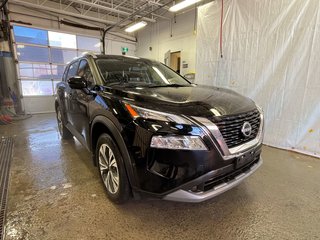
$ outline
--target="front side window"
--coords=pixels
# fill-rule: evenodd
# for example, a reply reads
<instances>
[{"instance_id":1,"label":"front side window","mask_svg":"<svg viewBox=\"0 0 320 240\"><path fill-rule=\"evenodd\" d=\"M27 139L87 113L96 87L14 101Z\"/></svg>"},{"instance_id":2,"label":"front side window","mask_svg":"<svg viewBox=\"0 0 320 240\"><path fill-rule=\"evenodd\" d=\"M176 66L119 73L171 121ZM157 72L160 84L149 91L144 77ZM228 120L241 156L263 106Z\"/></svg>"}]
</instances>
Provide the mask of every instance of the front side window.
<instances>
[{"instance_id":1,"label":"front side window","mask_svg":"<svg viewBox=\"0 0 320 240\"><path fill-rule=\"evenodd\" d=\"M67 81L66 76L67 78L68 68L69 67L66 67L63 73L62 80L63 81Z\"/></svg>"},{"instance_id":2,"label":"front side window","mask_svg":"<svg viewBox=\"0 0 320 240\"><path fill-rule=\"evenodd\" d=\"M94 82L92 73L88 63L87 60L81 60L77 74L77 76L84 77L85 80L88 81L89 84L93 84Z\"/></svg>"},{"instance_id":3,"label":"front side window","mask_svg":"<svg viewBox=\"0 0 320 240\"><path fill-rule=\"evenodd\" d=\"M67 76L67 80L72 77L76 76L78 68L79 61L75 61L77 62L72 63L69 68Z\"/></svg>"},{"instance_id":4,"label":"front side window","mask_svg":"<svg viewBox=\"0 0 320 240\"><path fill-rule=\"evenodd\" d=\"M106 85L112 85L151 86L149 87L156 86L176 85L183 86L190 86L189 82L172 70L164 65L158 62L144 60L132 58L119 58L111 59L100 59L96 60L97 65L101 75L104 80Z\"/></svg>"}]
</instances>

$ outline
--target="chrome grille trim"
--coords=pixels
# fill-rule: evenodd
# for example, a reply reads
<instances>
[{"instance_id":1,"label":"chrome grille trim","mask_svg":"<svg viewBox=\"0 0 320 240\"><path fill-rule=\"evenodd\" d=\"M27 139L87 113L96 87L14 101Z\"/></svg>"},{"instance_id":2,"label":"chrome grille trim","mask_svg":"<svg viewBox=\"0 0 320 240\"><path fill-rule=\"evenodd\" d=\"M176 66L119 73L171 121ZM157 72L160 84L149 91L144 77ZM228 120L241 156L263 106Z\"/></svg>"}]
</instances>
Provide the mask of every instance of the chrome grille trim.
<instances>
[{"instance_id":1,"label":"chrome grille trim","mask_svg":"<svg viewBox=\"0 0 320 240\"><path fill-rule=\"evenodd\" d=\"M233 148L255 139L258 133L261 121L260 114L257 108L255 110L240 114L236 115L232 115L217 117L213 117L209 119L219 128L219 129L224 138L225 142L229 148ZM240 132L245 122L251 125L252 131L249 136L245 136Z\"/></svg>"},{"instance_id":2,"label":"chrome grille trim","mask_svg":"<svg viewBox=\"0 0 320 240\"><path fill-rule=\"evenodd\" d=\"M216 147L219 151L224 160L228 160L232 158L237 157L243 154L244 152L249 150L255 146L256 146L262 143L264 127L264 123L263 112L258 107L258 110L260 114L260 124L258 132L256 136L253 140L232 148L228 148L228 147L218 127L218 126L208 119L207 118L199 117L192 116L192 118L187 118L190 120L194 119L198 124L203 130L210 138L212 142ZM219 146L216 146L218 142Z\"/></svg>"}]
</instances>

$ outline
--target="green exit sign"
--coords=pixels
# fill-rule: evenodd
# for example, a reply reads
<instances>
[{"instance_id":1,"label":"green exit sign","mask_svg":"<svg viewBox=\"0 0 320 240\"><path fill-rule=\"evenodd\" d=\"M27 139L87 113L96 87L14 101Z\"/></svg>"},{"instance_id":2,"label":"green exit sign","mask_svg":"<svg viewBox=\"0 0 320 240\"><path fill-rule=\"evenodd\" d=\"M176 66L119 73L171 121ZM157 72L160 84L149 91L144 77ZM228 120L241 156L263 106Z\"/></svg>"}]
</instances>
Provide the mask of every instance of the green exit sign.
<instances>
[{"instance_id":1,"label":"green exit sign","mask_svg":"<svg viewBox=\"0 0 320 240\"><path fill-rule=\"evenodd\" d=\"M127 53L128 51L128 47L123 47L121 48L123 53Z\"/></svg>"}]
</instances>

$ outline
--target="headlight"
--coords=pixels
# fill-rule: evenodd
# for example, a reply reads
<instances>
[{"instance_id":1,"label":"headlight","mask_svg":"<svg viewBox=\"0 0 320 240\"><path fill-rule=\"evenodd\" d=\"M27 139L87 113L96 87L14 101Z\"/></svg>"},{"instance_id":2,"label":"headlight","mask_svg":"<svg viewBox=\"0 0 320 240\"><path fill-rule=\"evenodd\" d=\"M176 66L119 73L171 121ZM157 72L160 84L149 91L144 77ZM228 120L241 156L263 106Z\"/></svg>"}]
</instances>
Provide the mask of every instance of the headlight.
<instances>
[{"instance_id":1,"label":"headlight","mask_svg":"<svg viewBox=\"0 0 320 240\"><path fill-rule=\"evenodd\" d=\"M128 104L125 104L125 106L132 117L135 118L141 117L145 119L150 119L163 121L168 122L172 122L180 124L184 124L191 125L192 123L186 119L177 115L161 112L143 108Z\"/></svg>"},{"instance_id":2,"label":"headlight","mask_svg":"<svg viewBox=\"0 0 320 240\"><path fill-rule=\"evenodd\" d=\"M196 136L153 136L151 142L150 146L154 148L170 149L189 150L208 150L204 143L203 142L200 137Z\"/></svg>"}]
</instances>

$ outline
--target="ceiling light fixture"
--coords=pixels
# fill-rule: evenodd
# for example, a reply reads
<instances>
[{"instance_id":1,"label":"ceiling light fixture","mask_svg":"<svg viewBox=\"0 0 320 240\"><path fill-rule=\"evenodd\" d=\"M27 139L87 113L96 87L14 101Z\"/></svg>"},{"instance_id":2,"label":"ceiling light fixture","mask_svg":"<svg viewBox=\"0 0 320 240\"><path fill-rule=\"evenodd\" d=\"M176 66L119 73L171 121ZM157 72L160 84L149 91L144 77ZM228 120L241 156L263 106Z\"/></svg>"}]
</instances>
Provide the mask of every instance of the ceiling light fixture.
<instances>
[{"instance_id":1,"label":"ceiling light fixture","mask_svg":"<svg viewBox=\"0 0 320 240\"><path fill-rule=\"evenodd\" d=\"M146 26L148 24L144 21L139 21L141 22L138 22L126 28L125 31L130 33L142 28Z\"/></svg>"},{"instance_id":2,"label":"ceiling light fixture","mask_svg":"<svg viewBox=\"0 0 320 240\"><path fill-rule=\"evenodd\" d=\"M177 4L176 4L168 9L170 10L168 11L175 12L176 12L180 10L190 6L202 0L185 0L181 2Z\"/></svg>"}]
</instances>

